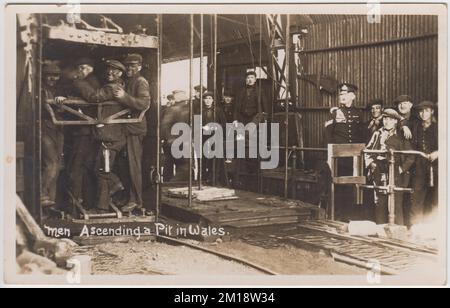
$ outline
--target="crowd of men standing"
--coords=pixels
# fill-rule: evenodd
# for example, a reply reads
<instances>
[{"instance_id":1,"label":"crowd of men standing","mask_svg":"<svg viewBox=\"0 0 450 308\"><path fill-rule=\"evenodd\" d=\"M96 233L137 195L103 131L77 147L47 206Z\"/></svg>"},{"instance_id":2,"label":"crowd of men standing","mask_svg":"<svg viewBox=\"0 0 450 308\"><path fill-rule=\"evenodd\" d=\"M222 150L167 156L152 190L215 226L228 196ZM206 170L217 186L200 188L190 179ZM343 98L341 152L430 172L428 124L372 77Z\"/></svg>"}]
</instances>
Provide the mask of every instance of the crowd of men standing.
<instances>
[{"instance_id":1,"label":"crowd of men standing","mask_svg":"<svg viewBox=\"0 0 450 308\"><path fill-rule=\"evenodd\" d=\"M415 150L423 153L423 155L413 155L405 154L395 155L395 187L412 188L412 193L406 195L400 192L395 194L395 224L410 226L424 221L424 217L436 209L438 202L438 129L435 112L437 108L436 104L430 101L415 102L409 95L401 95L396 98L391 106L385 106L382 100L376 99L369 103L370 119L364 123L362 111L354 106L358 88L355 85L344 83L339 86L339 106L331 109L331 120L325 122L327 143L339 144L356 143L365 143L368 150L388 150L404 151ZM384 186L394 179L389 179L389 166L387 154L367 153L364 156L366 176L369 184L377 186ZM376 190L371 201L374 211L370 218L381 224L388 223L388 211L387 194ZM343 162L339 171L343 175L351 175L353 165ZM341 195L342 203L352 203L348 196Z\"/></svg>"}]
</instances>

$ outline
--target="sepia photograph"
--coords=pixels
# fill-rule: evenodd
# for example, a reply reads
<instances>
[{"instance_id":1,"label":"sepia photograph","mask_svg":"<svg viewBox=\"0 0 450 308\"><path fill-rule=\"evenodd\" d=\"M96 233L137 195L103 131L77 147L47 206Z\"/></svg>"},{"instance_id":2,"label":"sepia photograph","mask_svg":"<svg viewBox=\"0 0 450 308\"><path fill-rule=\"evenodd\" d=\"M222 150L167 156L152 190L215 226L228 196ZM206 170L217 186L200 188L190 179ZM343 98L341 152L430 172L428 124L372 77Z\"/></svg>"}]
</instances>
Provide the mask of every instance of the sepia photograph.
<instances>
[{"instance_id":1,"label":"sepia photograph","mask_svg":"<svg viewBox=\"0 0 450 308\"><path fill-rule=\"evenodd\" d=\"M410 3L394 4L370 1L366 3L288 4L98 4L78 3L18 5L4 5L5 62L4 75L5 94L4 131L5 147L3 212L4 283L15 285L110 285L261 286L344 285L377 286L419 285L442 286L447 283L447 56L447 5ZM274 301L273 294L240 294L232 297L233 302ZM182 293L173 302L192 302L198 299Z\"/></svg>"}]
</instances>

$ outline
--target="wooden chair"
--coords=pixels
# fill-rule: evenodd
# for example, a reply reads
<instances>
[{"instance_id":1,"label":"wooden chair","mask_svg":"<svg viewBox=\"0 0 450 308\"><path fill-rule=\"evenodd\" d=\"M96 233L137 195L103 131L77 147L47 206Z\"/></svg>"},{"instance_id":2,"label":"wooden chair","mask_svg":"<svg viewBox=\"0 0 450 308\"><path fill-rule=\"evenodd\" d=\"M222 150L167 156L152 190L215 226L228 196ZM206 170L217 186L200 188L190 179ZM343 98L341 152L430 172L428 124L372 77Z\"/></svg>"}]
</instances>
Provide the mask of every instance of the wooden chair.
<instances>
[{"instance_id":1,"label":"wooden chair","mask_svg":"<svg viewBox=\"0 0 450 308\"><path fill-rule=\"evenodd\" d=\"M365 148L365 144L328 144L328 164L330 168L332 178L330 196L330 209L327 209L327 213L333 221L335 218L335 185L355 185L357 190L356 204L362 204L362 188L359 186L366 184L366 178L363 174L363 165L362 152ZM338 159L348 157L353 157L353 174L350 176L338 176Z\"/></svg>"}]
</instances>

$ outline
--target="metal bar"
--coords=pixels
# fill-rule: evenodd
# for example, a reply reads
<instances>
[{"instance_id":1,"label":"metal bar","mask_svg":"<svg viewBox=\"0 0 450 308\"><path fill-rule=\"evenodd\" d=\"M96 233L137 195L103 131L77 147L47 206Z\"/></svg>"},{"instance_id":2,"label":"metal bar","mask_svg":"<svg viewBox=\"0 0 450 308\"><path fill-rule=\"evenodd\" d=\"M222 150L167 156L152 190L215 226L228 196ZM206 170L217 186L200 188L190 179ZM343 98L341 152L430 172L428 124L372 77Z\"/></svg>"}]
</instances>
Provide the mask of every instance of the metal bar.
<instances>
[{"instance_id":1,"label":"metal bar","mask_svg":"<svg viewBox=\"0 0 450 308\"><path fill-rule=\"evenodd\" d=\"M161 163L160 159L161 151L161 135L160 137L161 129L161 77L162 55L162 43L163 37L162 33L163 29L163 15L158 13L157 18L157 28L158 44L157 53L158 57L157 59L158 63L157 82L157 108L156 112L157 116L156 119L157 123L156 136L157 140L156 155L156 168L157 172L156 187L156 196L155 217L155 221L158 222L160 211L160 204L161 200L160 198L161 188L160 184L161 174Z\"/></svg>"},{"instance_id":2,"label":"metal bar","mask_svg":"<svg viewBox=\"0 0 450 308\"><path fill-rule=\"evenodd\" d=\"M302 147L298 147L292 146L294 147L287 147L287 149L295 151L310 151L315 152L313 151L320 152L326 152L329 150L326 148L314 148ZM286 146L279 146L278 147L274 147L271 149L286 149Z\"/></svg>"},{"instance_id":3,"label":"metal bar","mask_svg":"<svg viewBox=\"0 0 450 308\"><path fill-rule=\"evenodd\" d=\"M130 112L130 110L129 109L125 109L123 110L122 110L110 116L109 116L103 120L101 120L102 122L106 124L110 121L116 119L121 116L126 114Z\"/></svg>"},{"instance_id":4,"label":"metal bar","mask_svg":"<svg viewBox=\"0 0 450 308\"><path fill-rule=\"evenodd\" d=\"M393 150L392 153L397 154L416 155L422 156L422 157L426 158L428 157L427 154L419 151L409 150L402 150L404 151L397 150ZM386 150L385 150L363 150L363 153L380 154L386 154L390 152Z\"/></svg>"},{"instance_id":5,"label":"metal bar","mask_svg":"<svg viewBox=\"0 0 450 308\"><path fill-rule=\"evenodd\" d=\"M258 180L258 192L262 194L263 188L262 178L261 165L261 159L260 155L257 156L258 164L258 174L257 172ZM258 62L260 72L261 74L262 68L262 39L260 39L259 42L259 64ZM258 103L260 107L261 105L261 98L262 84L260 84L258 88L259 93L258 94ZM260 13L259 18L259 31L261 34L262 28L262 16ZM261 143L261 139L260 141L259 138L259 133L257 136L257 140L259 140L259 143L260 145ZM266 121L268 120L267 118Z\"/></svg>"},{"instance_id":6,"label":"metal bar","mask_svg":"<svg viewBox=\"0 0 450 308\"><path fill-rule=\"evenodd\" d=\"M213 112L214 122L216 122L216 118L217 116L216 112L217 100L217 42L217 18L217 14L214 14L214 18L213 27L214 32L213 37L214 35L213 56L213 91L214 99ZM213 186L216 186L216 158L214 158L213 161Z\"/></svg>"},{"instance_id":7,"label":"metal bar","mask_svg":"<svg viewBox=\"0 0 450 308\"><path fill-rule=\"evenodd\" d=\"M192 128L193 122L193 102L192 98L193 78L193 68L192 70L193 62L193 56L194 34L193 30L194 26L194 19L193 14L190 14L190 48L189 71L189 122L191 129L189 140L189 154L190 152L189 163L188 196L188 207L192 207L192 175L193 171L192 169L193 165L192 152L193 146L192 142L193 138L192 136L193 132Z\"/></svg>"},{"instance_id":8,"label":"metal bar","mask_svg":"<svg viewBox=\"0 0 450 308\"><path fill-rule=\"evenodd\" d=\"M286 198L288 198L288 184L289 178L288 169L289 151L287 148L289 145L289 80L289 74L286 74L285 77L286 89L287 89L286 93L285 106L285 140L286 144L285 155L285 163L284 196ZM289 71L290 41L290 16L291 15L287 14L286 29L285 36L286 34L285 43L285 67L286 71Z\"/></svg>"},{"instance_id":9,"label":"metal bar","mask_svg":"<svg viewBox=\"0 0 450 308\"><path fill-rule=\"evenodd\" d=\"M202 188L203 172L203 139L202 135L203 119L203 93L201 93L200 98L200 106L199 113L200 121L199 119L200 124L199 131L200 129L199 136L200 140L199 141L200 146L199 149L199 164L198 187L200 191ZM203 89L203 44L204 36L203 38L204 33L203 28L203 14L200 14L200 89Z\"/></svg>"},{"instance_id":10,"label":"metal bar","mask_svg":"<svg viewBox=\"0 0 450 308\"><path fill-rule=\"evenodd\" d=\"M388 186L384 186L366 185L358 185L362 188L372 189L381 190L389 190L389 188ZM413 189L411 188L405 188L397 187L392 190L399 192L413 192Z\"/></svg>"},{"instance_id":11,"label":"metal bar","mask_svg":"<svg viewBox=\"0 0 450 308\"><path fill-rule=\"evenodd\" d=\"M42 113L41 115L42 107L42 75L43 53L43 25L42 14L39 14L39 26L40 24L39 41L38 61L37 68L39 73L38 78L38 92L36 97L38 102L37 111L35 108L35 112L37 112L37 118L34 124L35 129L37 130L37 134L34 136L35 140L35 146L33 155L35 159L33 163L34 168L33 172L33 176L36 180L34 187L35 193L33 203L38 204L38 221L41 225L43 215L42 208L40 200L42 196L41 195L41 173L42 151L41 143L42 139ZM34 156L37 154L37 157Z\"/></svg>"},{"instance_id":12,"label":"metal bar","mask_svg":"<svg viewBox=\"0 0 450 308\"><path fill-rule=\"evenodd\" d=\"M372 47L377 46L397 43L402 42L406 42L423 39L434 38L439 35L436 33L426 34L417 36L405 37L395 39L376 41L377 42L364 43L349 45L338 46L326 48L322 48L306 50L299 51L298 53L302 53L306 54L323 52L343 50L360 48L365 47Z\"/></svg>"},{"instance_id":13,"label":"metal bar","mask_svg":"<svg viewBox=\"0 0 450 308\"><path fill-rule=\"evenodd\" d=\"M92 121L96 120L84 114L69 107L64 105L59 106L64 110L70 113L86 120L89 121L94 120Z\"/></svg>"}]
</instances>

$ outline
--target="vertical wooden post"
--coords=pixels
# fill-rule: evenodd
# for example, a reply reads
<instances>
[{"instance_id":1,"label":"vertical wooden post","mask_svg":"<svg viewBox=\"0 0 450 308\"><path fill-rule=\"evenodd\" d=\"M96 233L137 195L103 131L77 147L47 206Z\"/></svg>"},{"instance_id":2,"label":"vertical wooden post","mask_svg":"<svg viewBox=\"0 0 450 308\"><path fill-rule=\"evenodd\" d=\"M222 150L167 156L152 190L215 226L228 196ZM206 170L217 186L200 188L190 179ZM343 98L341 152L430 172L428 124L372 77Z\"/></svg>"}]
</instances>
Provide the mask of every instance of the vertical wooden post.
<instances>
[{"instance_id":1,"label":"vertical wooden post","mask_svg":"<svg viewBox=\"0 0 450 308\"><path fill-rule=\"evenodd\" d=\"M199 119L200 124L199 145L200 143L198 156L199 162L198 189L200 190L202 189L203 171L203 139L202 135L203 131L202 126L203 128L203 93L201 93L200 98L200 106L199 113L200 121ZM203 43L204 39L203 37L204 33L203 28L203 14L200 14L200 71L200 89L203 89Z\"/></svg>"},{"instance_id":2,"label":"vertical wooden post","mask_svg":"<svg viewBox=\"0 0 450 308\"><path fill-rule=\"evenodd\" d=\"M42 224L43 213L41 203L41 174L42 150L41 146L42 138L42 117L41 113L42 107L42 75L43 53L43 25L42 14L39 14L39 29L38 58L36 62L37 63L34 68L37 72L37 86L33 88L33 106L34 130L33 165L33 178L35 179L35 183L33 183L33 203L36 207L37 220L38 224Z\"/></svg>"},{"instance_id":3,"label":"vertical wooden post","mask_svg":"<svg viewBox=\"0 0 450 308\"><path fill-rule=\"evenodd\" d=\"M217 121L216 116L217 118L216 109L218 96L217 98L217 14L214 14L213 23L213 34L214 40L212 54L213 52L213 93L214 97L213 114L214 122L216 122ZM216 184L216 172L217 174L216 165L216 158L214 158L213 161L213 186L217 185Z\"/></svg>"},{"instance_id":4,"label":"vertical wooden post","mask_svg":"<svg viewBox=\"0 0 450 308\"><path fill-rule=\"evenodd\" d=\"M192 179L193 169L192 171L193 165L193 136L192 138L193 130L192 128L193 124L193 102L192 98L193 76L193 68L192 70L193 62L193 55L194 35L193 31L194 25L194 19L193 14L190 14L190 42L189 75L189 122L191 130L189 141L189 155L190 153L189 162L189 168L188 191L188 207L192 207Z\"/></svg>"},{"instance_id":5,"label":"vertical wooden post","mask_svg":"<svg viewBox=\"0 0 450 308\"><path fill-rule=\"evenodd\" d=\"M389 225L394 225L395 223L395 190L394 192L395 184L395 160L393 150L391 150L387 153L389 164L389 176L388 181L389 179L388 190L388 201L389 221Z\"/></svg>"},{"instance_id":6,"label":"vertical wooden post","mask_svg":"<svg viewBox=\"0 0 450 308\"><path fill-rule=\"evenodd\" d=\"M157 18L157 32L158 40L157 59L158 63L157 65L158 69L157 76L157 102L156 106L157 122L157 133L156 140L157 138L156 157L156 168L157 172L156 187L156 207L155 220L158 221L160 210L160 193L161 168L160 164L161 146L161 138L160 134L161 126L160 127L161 119L161 77L162 55L162 51L163 37L162 33L163 29L163 15L158 13Z\"/></svg>"},{"instance_id":7,"label":"vertical wooden post","mask_svg":"<svg viewBox=\"0 0 450 308\"><path fill-rule=\"evenodd\" d=\"M332 144L328 144L328 156L327 160L331 171L331 181L330 198L329 211L327 208L327 217L329 214L329 218L332 220L336 219L335 218L334 214L335 210L335 185L333 180L336 174L337 174L336 170L336 166L335 159L333 156L333 146Z\"/></svg>"},{"instance_id":8,"label":"vertical wooden post","mask_svg":"<svg viewBox=\"0 0 450 308\"><path fill-rule=\"evenodd\" d=\"M289 178L288 169L289 161L288 163L289 157L289 86L290 88L289 82L290 82L289 78L289 74L285 74L286 87L285 98L285 147L286 145L285 152L285 164L284 193L284 197L288 199L288 184ZM290 16L288 13L287 17L285 33L285 72L289 72L290 46Z\"/></svg>"}]
</instances>

